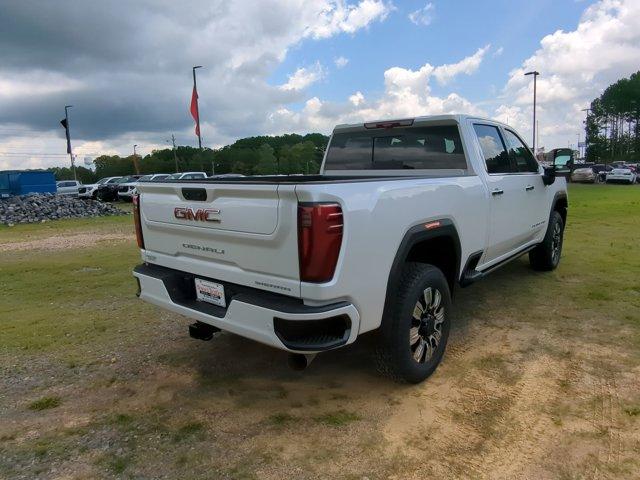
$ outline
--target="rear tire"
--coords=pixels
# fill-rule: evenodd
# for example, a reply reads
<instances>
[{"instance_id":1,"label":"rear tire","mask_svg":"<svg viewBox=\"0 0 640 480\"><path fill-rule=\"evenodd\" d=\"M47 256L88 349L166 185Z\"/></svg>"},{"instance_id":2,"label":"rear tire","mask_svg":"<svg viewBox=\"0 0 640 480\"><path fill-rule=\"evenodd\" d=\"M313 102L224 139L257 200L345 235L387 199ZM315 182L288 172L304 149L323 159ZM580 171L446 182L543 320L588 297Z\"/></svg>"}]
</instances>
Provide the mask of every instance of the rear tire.
<instances>
[{"instance_id":1,"label":"rear tire","mask_svg":"<svg viewBox=\"0 0 640 480\"><path fill-rule=\"evenodd\" d=\"M543 241L535 248L529 252L530 265L536 270L543 271L550 271L556 269L559 263L561 255L563 242L564 224L562 217L558 211L554 210L551 214L546 234Z\"/></svg>"},{"instance_id":2,"label":"rear tire","mask_svg":"<svg viewBox=\"0 0 640 480\"><path fill-rule=\"evenodd\" d=\"M407 263L403 270L395 298L387 316L383 318L376 358L378 370L396 381L412 383L418 383L429 377L441 362L447 343L450 327L451 296L447 280L439 269L429 264Z\"/></svg>"}]
</instances>

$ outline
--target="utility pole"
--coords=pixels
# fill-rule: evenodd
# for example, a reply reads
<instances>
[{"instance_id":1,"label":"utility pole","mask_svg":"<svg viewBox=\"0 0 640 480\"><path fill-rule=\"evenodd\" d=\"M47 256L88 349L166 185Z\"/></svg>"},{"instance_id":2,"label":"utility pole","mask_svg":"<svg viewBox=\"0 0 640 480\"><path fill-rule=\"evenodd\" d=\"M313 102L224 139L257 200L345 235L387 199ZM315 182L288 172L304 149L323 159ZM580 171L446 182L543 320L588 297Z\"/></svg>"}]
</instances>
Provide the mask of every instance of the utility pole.
<instances>
[{"instance_id":1,"label":"utility pole","mask_svg":"<svg viewBox=\"0 0 640 480\"><path fill-rule=\"evenodd\" d=\"M179 170L178 165L178 161L176 151L175 136L173 133L171 136L172 146L172 148L175 166L175 170L177 174Z\"/></svg>"},{"instance_id":2,"label":"utility pole","mask_svg":"<svg viewBox=\"0 0 640 480\"><path fill-rule=\"evenodd\" d=\"M534 80L533 95L533 122L532 126L533 130L533 150L535 154L536 148L536 129L537 131L536 124L536 100L537 80L537 76L541 74L537 71L531 71L524 74L526 75L524 76L533 75Z\"/></svg>"},{"instance_id":3,"label":"utility pole","mask_svg":"<svg viewBox=\"0 0 640 480\"><path fill-rule=\"evenodd\" d=\"M635 109L635 116L634 137L634 152L637 156L638 152L638 110L637 101L635 100L631 100L630 105L631 109L630 107L631 113L633 113Z\"/></svg>"},{"instance_id":4,"label":"utility pole","mask_svg":"<svg viewBox=\"0 0 640 480\"><path fill-rule=\"evenodd\" d=\"M135 144L133 146L133 161L134 167L136 174L140 174L139 165L137 159L136 147L139 145Z\"/></svg>"},{"instance_id":5,"label":"utility pole","mask_svg":"<svg viewBox=\"0 0 640 480\"><path fill-rule=\"evenodd\" d=\"M64 125L66 130L67 148L67 153L69 154L72 168L74 176L74 180L77 180L76 170L74 158L72 151L71 143L70 138L70 128L68 114L68 109L73 107L71 105L65 105L65 123Z\"/></svg>"}]
</instances>

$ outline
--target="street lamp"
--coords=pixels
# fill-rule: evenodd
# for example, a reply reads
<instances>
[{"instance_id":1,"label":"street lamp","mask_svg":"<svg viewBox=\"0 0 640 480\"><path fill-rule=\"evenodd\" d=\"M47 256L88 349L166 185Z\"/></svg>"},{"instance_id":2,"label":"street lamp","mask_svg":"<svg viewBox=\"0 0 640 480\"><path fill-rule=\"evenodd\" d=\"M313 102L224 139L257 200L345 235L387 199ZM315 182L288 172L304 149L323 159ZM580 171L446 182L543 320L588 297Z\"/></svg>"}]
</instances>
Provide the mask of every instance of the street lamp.
<instances>
[{"instance_id":1,"label":"street lamp","mask_svg":"<svg viewBox=\"0 0 640 480\"><path fill-rule=\"evenodd\" d=\"M533 124L532 126L533 130L533 150L535 156L536 148L536 98L537 76L541 74L537 71L525 72L525 76L533 75L534 81L533 107Z\"/></svg>"}]
</instances>

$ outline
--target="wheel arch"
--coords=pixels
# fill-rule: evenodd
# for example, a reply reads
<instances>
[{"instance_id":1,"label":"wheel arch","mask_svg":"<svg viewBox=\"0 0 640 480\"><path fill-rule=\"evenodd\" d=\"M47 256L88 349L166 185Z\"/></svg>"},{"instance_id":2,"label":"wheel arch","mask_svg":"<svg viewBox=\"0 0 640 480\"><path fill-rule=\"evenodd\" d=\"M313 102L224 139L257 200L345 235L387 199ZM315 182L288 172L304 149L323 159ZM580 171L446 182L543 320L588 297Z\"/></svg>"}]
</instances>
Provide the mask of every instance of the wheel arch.
<instances>
[{"instance_id":1,"label":"wheel arch","mask_svg":"<svg viewBox=\"0 0 640 480\"><path fill-rule=\"evenodd\" d=\"M427 263L439 268L444 274L452 294L460 270L461 248L458 232L453 223L450 219L439 219L414 226L406 232L395 255L389 275L387 284L383 318L388 315L395 299L395 295L405 262Z\"/></svg>"},{"instance_id":2,"label":"wheel arch","mask_svg":"<svg viewBox=\"0 0 640 480\"><path fill-rule=\"evenodd\" d=\"M551 212L556 211L562 216L563 224L567 225L566 224L568 209L568 200L566 192L557 192L554 197L553 203L552 205Z\"/></svg>"}]
</instances>

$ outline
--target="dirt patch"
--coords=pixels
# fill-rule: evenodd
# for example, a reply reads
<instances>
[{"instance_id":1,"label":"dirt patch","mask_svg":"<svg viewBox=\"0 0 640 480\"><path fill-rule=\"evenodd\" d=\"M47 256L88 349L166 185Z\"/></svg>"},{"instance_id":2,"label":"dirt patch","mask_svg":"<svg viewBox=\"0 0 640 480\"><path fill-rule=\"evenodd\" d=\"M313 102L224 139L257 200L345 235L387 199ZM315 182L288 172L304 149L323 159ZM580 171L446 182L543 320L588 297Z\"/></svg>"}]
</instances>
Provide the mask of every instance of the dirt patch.
<instances>
[{"instance_id":1,"label":"dirt patch","mask_svg":"<svg viewBox=\"0 0 640 480\"><path fill-rule=\"evenodd\" d=\"M88 247L101 243L111 244L126 241L133 241L136 237L129 233L82 233L73 235L57 235L34 240L20 242L0 243L0 252L11 251L44 250L59 250Z\"/></svg>"}]
</instances>

